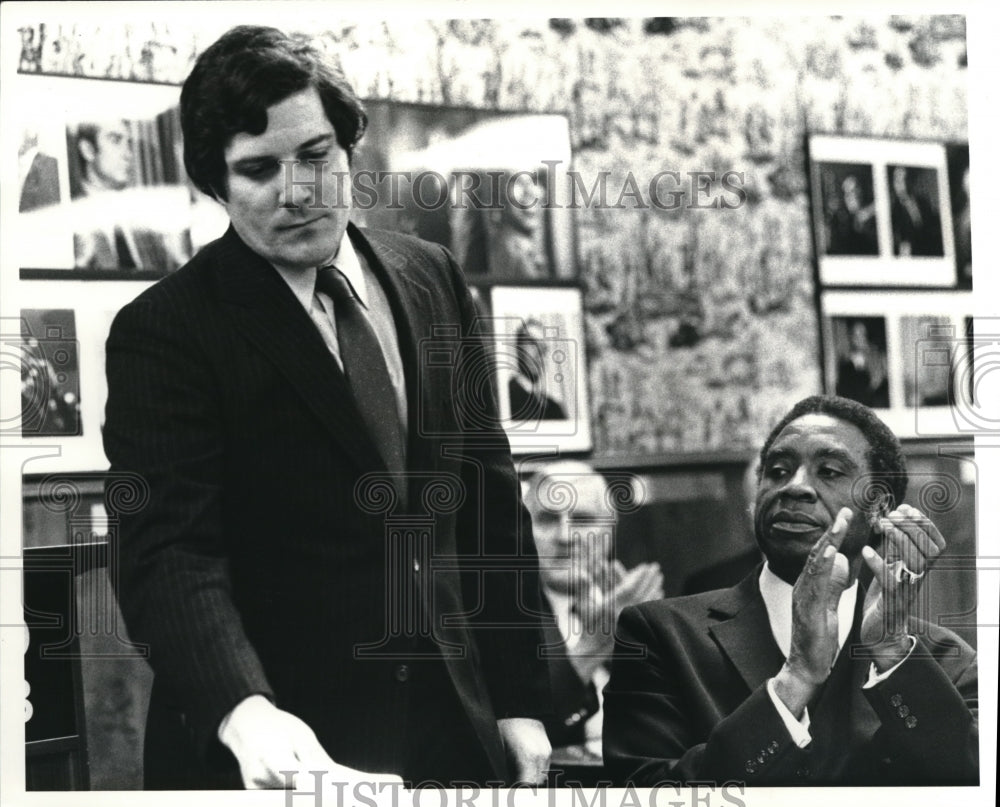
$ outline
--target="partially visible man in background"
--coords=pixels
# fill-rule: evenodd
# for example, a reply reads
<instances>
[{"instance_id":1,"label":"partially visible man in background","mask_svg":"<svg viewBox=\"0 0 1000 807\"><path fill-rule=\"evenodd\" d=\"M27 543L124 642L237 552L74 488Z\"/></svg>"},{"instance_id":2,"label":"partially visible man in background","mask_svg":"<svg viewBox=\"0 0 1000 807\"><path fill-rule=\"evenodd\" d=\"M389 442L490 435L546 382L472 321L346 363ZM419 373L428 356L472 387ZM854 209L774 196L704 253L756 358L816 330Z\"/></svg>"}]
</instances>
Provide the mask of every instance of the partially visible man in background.
<instances>
[{"instance_id":1,"label":"partially visible man in background","mask_svg":"<svg viewBox=\"0 0 1000 807\"><path fill-rule=\"evenodd\" d=\"M663 597L663 574L658 562L642 563L628 570L616 556L615 533L618 517L613 496L603 475L584 462L566 460L546 464L531 477L526 486L525 503L531 513L544 593L557 623L547 629L546 641L555 708L553 717L545 722L553 746L586 744L589 751L599 756L602 730L601 691L606 683L617 618L623 607Z\"/></svg>"},{"instance_id":2,"label":"partially visible man in background","mask_svg":"<svg viewBox=\"0 0 1000 807\"><path fill-rule=\"evenodd\" d=\"M113 470L131 473L148 485L148 500L121 523L118 596L131 638L148 644L155 677L146 728L145 775L148 788L188 789L289 786L285 771L323 771L332 778L491 783L544 782L550 748L540 718L549 711L548 679L537 649L542 642L537 564L530 525L494 399L471 390L477 374L450 371L489 366L487 347L475 330L476 311L461 271L445 248L399 234L350 225L351 198L334 197L368 122L362 105L339 68L306 38L258 26L238 26L203 51L181 91L185 165L195 185L225 208L231 227L186 265L119 311L107 343L108 402L104 442ZM445 374L430 368L420 347L443 327L454 336L440 346L456 359ZM412 516L420 527L393 534L392 527Z\"/></svg>"},{"instance_id":3,"label":"partially visible man in background","mask_svg":"<svg viewBox=\"0 0 1000 807\"><path fill-rule=\"evenodd\" d=\"M91 196L106 191L118 191L130 186L134 182L135 164L130 121L122 119L101 122L95 121L80 122L76 127L74 142L76 152L73 156L78 160L79 173L71 173L71 197Z\"/></svg>"}]
</instances>

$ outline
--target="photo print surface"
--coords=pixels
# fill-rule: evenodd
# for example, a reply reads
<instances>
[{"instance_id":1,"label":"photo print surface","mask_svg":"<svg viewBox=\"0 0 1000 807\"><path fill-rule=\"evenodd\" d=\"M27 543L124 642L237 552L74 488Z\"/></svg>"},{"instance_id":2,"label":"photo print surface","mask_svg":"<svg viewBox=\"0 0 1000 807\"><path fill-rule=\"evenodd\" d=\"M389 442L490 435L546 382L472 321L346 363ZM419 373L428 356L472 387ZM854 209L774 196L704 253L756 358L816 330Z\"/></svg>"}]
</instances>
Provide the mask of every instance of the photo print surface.
<instances>
[{"instance_id":1,"label":"photo print surface","mask_svg":"<svg viewBox=\"0 0 1000 807\"><path fill-rule=\"evenodd\" d=\"M434 107L375 100L365 102L370 124L355 156L354 217L362 224L405 232L447 246L470 278L492 282L540 281L574 278L575 271L570 211L567 207L570 159L569 127L565 116Z\"/></svg>"}]
</instances>

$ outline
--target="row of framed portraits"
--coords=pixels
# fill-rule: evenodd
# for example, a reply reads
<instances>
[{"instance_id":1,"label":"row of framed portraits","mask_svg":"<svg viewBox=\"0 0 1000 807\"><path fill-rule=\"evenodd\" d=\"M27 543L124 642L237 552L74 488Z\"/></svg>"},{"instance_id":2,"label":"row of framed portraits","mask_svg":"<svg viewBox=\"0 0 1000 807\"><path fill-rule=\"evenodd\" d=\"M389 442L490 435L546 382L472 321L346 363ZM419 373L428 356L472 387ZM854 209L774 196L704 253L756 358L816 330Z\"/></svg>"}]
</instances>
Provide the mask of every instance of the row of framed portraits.
<instances>
[{"instance_id":1,"label":"row of framed portraits","mask_svg":"<svg viewBox=\"0 0 1000 807\"><path fill-rule=\"evenodd\" d=\"M3 322L4 350L14 342L22 365L22 438L52 453L37 470L94 470L105 466L99 437L104 405L103 342L115 312L147 283L171 272L226 228L225 209L192 188L184 173L177 86L22 74L10 90L17 98L18 166L16 255L19 266L21 316ZM495 352L497 372L488 379L497 392L502 420L516 451L587 452L591 446L581 294L576 282L575 246L569 183L570 141L567 117L368 101L370 127L354 159L354 170L376 182L378 193L361 187L355 195L357 223L407 232L449 247L470 276ZM954 432L953 401L941 402L942 374L918 362L913 351L932 329L949 329L958 341L969 334L971 271L967 146L813 134L807 144L826 390L838 391L873 405L902 434ZM59 103L39 104L40 97L59 98Z\"/></svg>"},{"instance_id":2,"label":"row of framed portraits","mask_svg":"<svg viewBox=\"0 0 1000 807\"><path fill-rule=\"evenodd\" d=\"M19 430L22 441L38 450L27 472L98 470L107 467L100 436L106 395L103 346L115 312L149 284L179 268L204 245L223 234L228 223L224 208L192 187L184 168L178 85L19 73L7 88L18 147L17 225L12 254L18 266L18 311L4 311L2 348L22 369L21 418L5 417L0 430ZM353 220L358 224L410 233L448 247L468 274L496 360L496 372L484 378L496 392L502 422L516 452L587 452L591 447L581 290L577 287L573 219L569 203L571 150L568 118L564 115L435 106L374 100L364 102L370 123L352 161ZM327 177L335 194L342 190L337 177Z\"/></svg>"},{"instance_id":3,"label":"row of framed portraits","mask_svg":"<svg viewBox=\"0 0 1000 807\"><path fill-rule=\"evenodd\" d=\"M898 435L920 437L957 434L976 429L980 421L976 371L986 372L1000 335L976 334L973 329L971 293L830 291L822 295L823 378L826 390L859 401L876 409ZM2 349L22 367L20 437L39 449L36 471L94 470L106 466L100 439L106 393L103 346L115 312L138 291L133 283L109 282L85 290L98 293L99 305L78 305L83 296L77 283L38 285L40 305L22 308L20 320L3 320ZM586 453L591 447L586 358L581 288L572 284L557 286L474 286L472 292L481 317L477 327L492 343L495 372L482 376L480 383L490 384L515 454L552 450Z\"/></svg>"},{"instance_id":4,"label":"row of framed portraits","mask_svg":"<svg viewBox=\"0 0 1000 807\"><path fill-rule=\"evenodd\" d=\"M851 287L972 289L970 162L968 143L951 143L813 134L807 138L813 233L819 284L823 287Z\"/></svg>"},{"instance_id":5,"label":"row of framed portraits","mask_svg":"<svg viewBox=\"0 0 1000 807\"><path fill-rule=\"evenodd\" d=\"M856 400L874 408L899 437L926 437L967 434L983 429L984 419L976 378L989 370L987 362L993 354L998 335L976 334L972 314L971 292L866 292L829 290L822 295L823 376L826 391Z\"/></svg>"},{"instance_id":6,"label":"row of framed portraits","mask_svg":"<svg viewBox=\"0 0 1000 807\"><path fill-rule=\"evenodd\" d=\"M178 86L22 73L12 87L18 139L18 261L21 279L150 280L175 270L227 227L224 209L192 187L184 169ZM472 279L493 282L558 282L575 279L576 268L569 169L571 152L567 115L510 112L366 100L369 127L353 157L351 186L356 221L360 224L407 232L449 247ZM332 204L343 198L343 179L319 171ZM38 103L41 98L59 99L59 103Z\"/></svg>"},{"instance_id":7,"label":"row of framed portraits","mask_svg":"<svg viewBox=\"0 0 1000 807\"><path fill-rule=\"evenodd\" d=\"M857 400L875 409L898 435L908 437L952 435L973 431L981 418L976 393L977 348L981 342L973 327L970 177L970 157L968 144L817 134L810 134L806 146L814 251L814 263L824 391Z\"/></svg>"},{"instance_id":8,"label":"row of framed portraits","mask_svg":"<svg viewBox=\"0 0 1000 807\"><path fill-rule=\"evenodd\" d=\"M2 350L8 363L21 368L20 436L22 443L35 449L26 473L97 470L108 467L101 441L106 396L104 346L115 312L139 291L134 283L107 280L99 284L41 283L25 298L38 298L39 304L22 307L19 318L3 319ZM515 454L590 451L591 445L581 289L566 283L558 286L520 286L500 285L472 287L479 315L475 328L491 342L495 372L476 375L475 383L490 385L498 402L500 419ZM484 390L475 390L474 399L479 400Z\"/></svg>"}]
</instances>

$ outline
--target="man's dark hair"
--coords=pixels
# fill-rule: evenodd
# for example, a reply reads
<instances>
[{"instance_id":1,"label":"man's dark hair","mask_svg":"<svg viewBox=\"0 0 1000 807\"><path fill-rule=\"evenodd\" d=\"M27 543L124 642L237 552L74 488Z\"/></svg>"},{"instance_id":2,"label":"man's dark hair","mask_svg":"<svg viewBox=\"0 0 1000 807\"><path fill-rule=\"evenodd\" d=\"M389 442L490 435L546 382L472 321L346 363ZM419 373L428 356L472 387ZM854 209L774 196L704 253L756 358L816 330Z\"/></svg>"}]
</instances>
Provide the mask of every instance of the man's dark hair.
<instances>
[{"instance_id":1,"label":"man's dark hair","mask_svg":"<svg viewBox=\"0 0 1000 807\"><path fill-rule=\"evenodd\" d=\"M77 125L75 134L77 145L82 141L88 141L96 150L97 146L98 131L100 131L100 127L97 123L89 122L81 122Z\"/></svg>"},{"instance_id":2,"label":"man's dark hair","mask_svg":"<svg viewBox=\"0 0 1000 807\"><path fill-rule=\"evenodd\" d=\"M807 414L825 414L852 424L860 430L869 444L869 450L866 457L872 476L868 491L860 492L869 507L876 503L874 497L881 493L889 493L888 509L893 509L904 500L908 484L908 474L901 444L897 437L869 407L852 400L837 396L817 396L809 396L795 404L770 432L760 452L758 474L759 479L768 453L774 441L789 423Z\"/></svg>"},{"instance_id":3,"label":"man's dark hair","mask_svg":"<svg viewBox=\"0 0 1000 807\"><path fill-rule=\"evenodd\" d=\"M338 143L350 158L367 125L367 118L362 105L340 69L303 37L287 35L275 28L243 25L230 29L201 54L182 88L180 105L185 167L193 183L206 194L225 200L228 196L224 152L234 135L243 132L258 136L267 129L267 108L308 87L316 87L326 115L336 133Z\"/></svg>"},{"instance_id":4,"label":"man's dark hair","mask_svg":"<svg viewBox=\"0 0 1000 807\"><path fill-rule=\"evenodd\" d=\"M74 131L67 129L70 195L73 200L85 195L85 179L89 178L89 167L80 150L80 143L89 142L96 153L99 127L96 123L88 122L80 122Z\"/></svg>"}]
</instances>

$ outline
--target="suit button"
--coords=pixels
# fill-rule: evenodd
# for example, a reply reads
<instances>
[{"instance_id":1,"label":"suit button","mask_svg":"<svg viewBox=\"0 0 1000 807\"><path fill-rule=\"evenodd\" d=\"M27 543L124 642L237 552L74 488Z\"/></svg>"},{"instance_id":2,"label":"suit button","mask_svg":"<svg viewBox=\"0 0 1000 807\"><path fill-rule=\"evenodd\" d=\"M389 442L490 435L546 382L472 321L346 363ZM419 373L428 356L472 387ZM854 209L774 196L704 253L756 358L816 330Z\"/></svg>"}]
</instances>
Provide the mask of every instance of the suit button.
<instances>
[{"instance_id":1,"label":"suit button","mask_svg":"<svg viewBox=\"0 0 1000 807\"><path fill-rule=\"evenodd\" d=\"M909 729L913 729L918 723L916 716L910 715L904 721L905 726Z\"/></svg>"},{"instance_id":2,"label":"suit button","mask_svg":"<svg viewBox=\"0 0 1000 807\"><path fill-rule=\"evenodd\" d=\"M910 709L904 704L898 707L897 713L900 718L905 718L909 715Z\"/></svg>"},{"instance_id":3,"label":"suit button","mask_svg":"<svg viewBox=\"0 0 1000 807\"><path fill-rule=\"evenodd\" d=\"M410 676L410 671L408 666L404 664L397 665L395 672L395 677L400 683L404 683L408 681Z\"/></svg>"},{"instance_id":4,"label":"suit button","mask_svg":"<svg viewBox=\"0 0 1000 807\"><path fill-rule=\"evenodd\" d=\"M769 754L775 754L779 748L779 744L776 740L772 740L770 744L768 745L767 750Z\"/></svg>"},{"instance_id":5,"label":"suit button","mask_svg":"<svg viewBox=\"0 0 1000 807\"><path fill-rule=\"evenodd\" d=\"M762 765L766 760L767 755L765 751L760 751L756 758L758 763Z\"/></svg>"},{"instance_id":6,"label":"suit button","mask_svg":"<svg viewBox=\"0 0 1000 807\"><path fill-rule=\"evenodd\" d=\"M894 694L890 699L890 704L894 707L899 707L902 703L902 696L898 694Z\"/></svg>"},{"instance_id":7,"label":"suit button","mask_svg":"<svg viewBox=\"0 0 1000 807\"><path fill-rule=\"evenodd\" d=\"M745 765L745 769L748 773L752 774L756 772L757 768L757 763L752 759L746 761Z\"/></svg>"}]
</instances>

